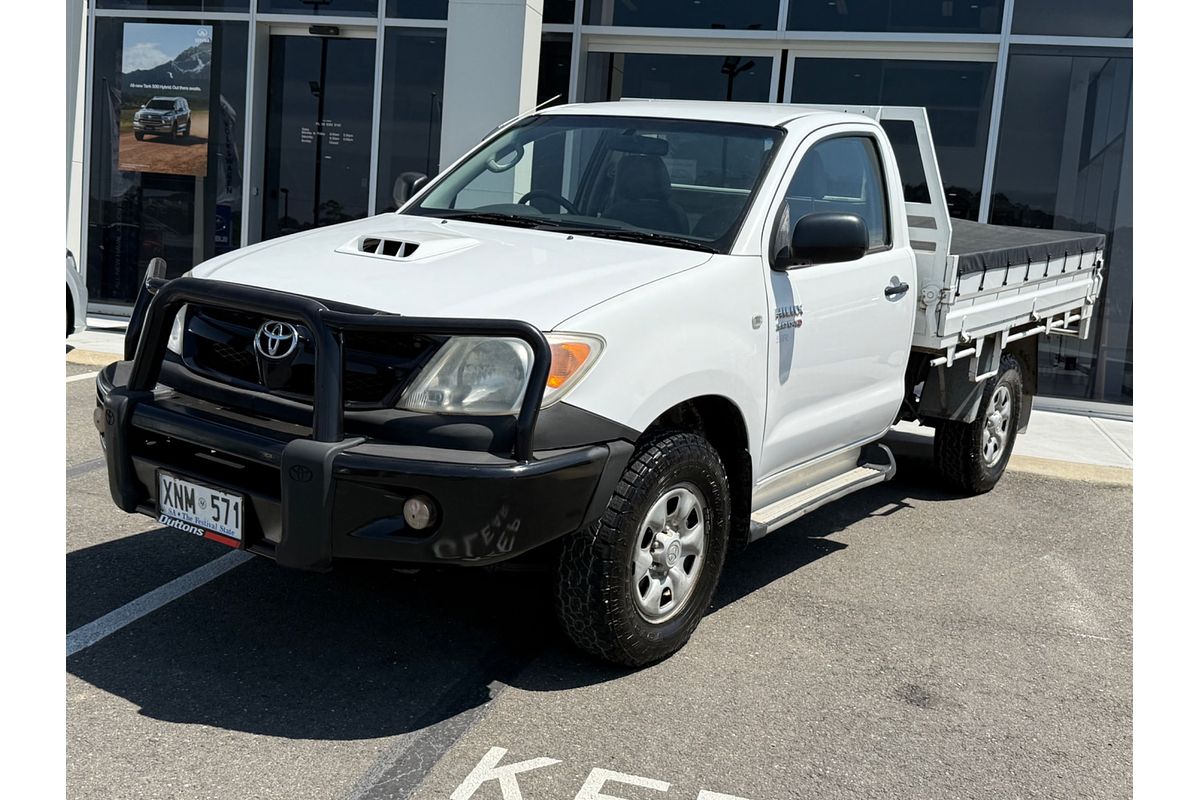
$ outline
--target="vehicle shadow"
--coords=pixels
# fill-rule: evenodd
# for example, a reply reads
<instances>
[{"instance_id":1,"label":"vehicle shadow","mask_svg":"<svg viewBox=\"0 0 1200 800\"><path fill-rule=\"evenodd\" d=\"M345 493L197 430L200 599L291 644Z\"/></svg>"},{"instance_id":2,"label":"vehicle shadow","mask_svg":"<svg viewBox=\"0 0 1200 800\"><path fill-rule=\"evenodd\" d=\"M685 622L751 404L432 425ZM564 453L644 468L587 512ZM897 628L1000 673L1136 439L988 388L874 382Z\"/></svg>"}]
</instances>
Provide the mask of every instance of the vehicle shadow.
<instances>
[{"instance_id":1,"label":"vehicle shadow","mask_svg":"<svg viewBox=\"0 0 1200 800\"><path fill-rule=\"evenodd\" d=\"M488 702L494 682L534 691L557 691L616 679L630 672L580 655L559 635L550 602L552 584L548 573L477 570L432 570L409 574L349 568L326 575L291 572L259 558L237 568L122 629L66 660L69 674L138 706L141 714L157 719L295 739L340 740L384 737L421 729ZM922 481L909 479L884 484L832 504L756 544L730 560L711 610L717 610L848 545L826 538L868 515L902 513L912 498L935 499L941 495ZM121 565L170 548L175 535L186 552L191 538L155 529L73 552L68 569L95 581L121 581ZM185 564L173 573L163 563L161 583L192 567Z\"/></svg>"}]
</instances>

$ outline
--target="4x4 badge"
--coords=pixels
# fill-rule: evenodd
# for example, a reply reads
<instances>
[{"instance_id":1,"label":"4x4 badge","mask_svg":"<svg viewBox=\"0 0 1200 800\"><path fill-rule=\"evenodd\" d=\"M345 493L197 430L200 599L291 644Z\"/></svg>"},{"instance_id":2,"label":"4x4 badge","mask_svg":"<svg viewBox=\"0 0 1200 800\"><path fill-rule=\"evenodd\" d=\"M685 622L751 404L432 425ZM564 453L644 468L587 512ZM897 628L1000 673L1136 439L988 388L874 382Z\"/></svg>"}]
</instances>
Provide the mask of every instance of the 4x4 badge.
<instances>
[{"instance_id":1,"label":"4x4 badge","mask_svg":"<svg viewBox=\"0 0 1200 800\"><path fill-rule=\"evenodd\" d=\"M300 338L296 327L286 322L266 320L259 327L254 340L254 348L259 355L265 358L273 360L282 360L292 355L298 347Z\"/></svg>"}]
</instances>

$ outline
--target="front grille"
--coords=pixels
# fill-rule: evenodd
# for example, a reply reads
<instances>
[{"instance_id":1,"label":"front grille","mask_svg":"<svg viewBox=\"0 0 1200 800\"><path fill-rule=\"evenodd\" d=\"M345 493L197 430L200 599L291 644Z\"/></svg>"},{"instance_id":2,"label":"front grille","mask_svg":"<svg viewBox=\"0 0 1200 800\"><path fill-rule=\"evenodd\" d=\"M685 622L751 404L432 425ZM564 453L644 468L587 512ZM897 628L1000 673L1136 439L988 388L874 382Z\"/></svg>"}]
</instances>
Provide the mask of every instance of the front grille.
<instances>
[{"instance_id":1,"label":"front grille","mask_svg":"<svg viewBox=\"0 0 1200 800\"><path fill-rule=\"evenodd\" d=\"M301 345L293 356L282 362L271 362L271 387L264 383L260 371L260 357L254 349L254 338L264 318L244 313L205 308L191 310L184 342L184 363L191 371L222 382L311 404L314 391L315 350L310 333L300 324ZM393 407L407 384L445 339L441 337L407 333L346 332L343 341L343 393L346 407L360 409Z\"/></svg>"}]
</instances>

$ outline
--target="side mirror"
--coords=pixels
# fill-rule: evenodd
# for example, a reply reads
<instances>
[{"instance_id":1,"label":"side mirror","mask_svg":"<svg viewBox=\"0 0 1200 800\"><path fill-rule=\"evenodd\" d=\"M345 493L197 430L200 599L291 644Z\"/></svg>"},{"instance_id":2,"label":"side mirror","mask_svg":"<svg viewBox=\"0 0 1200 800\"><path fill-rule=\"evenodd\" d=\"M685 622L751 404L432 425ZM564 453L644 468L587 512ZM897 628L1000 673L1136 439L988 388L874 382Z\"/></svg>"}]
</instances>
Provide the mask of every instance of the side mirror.
<instances>
[{"instance_id":1,"label":"side mirror","mask_svg":"<svg viewBox=\"0 0 1200 800\"><path fill-rule=\"evenodd\" d=\"M423 173L412 171L402 173L395 181L393 187L393 199L397 207L401 207L422 188L428 183L429 177Z\"/></svg>"},{"instance_id":2,"label":"side mirror","mask_svg":"<svg viewBox=\"0 0 1200 800\"><path fill-rule=\"evenodd\" d=\"M785 269L798 266L851 261L862 258L869 247L869 234L865 223L859 215L849 213L821 212L807 214L798 220L793 230L790 249L784 253L779 266Z\"/></svg>"}]
</instances>

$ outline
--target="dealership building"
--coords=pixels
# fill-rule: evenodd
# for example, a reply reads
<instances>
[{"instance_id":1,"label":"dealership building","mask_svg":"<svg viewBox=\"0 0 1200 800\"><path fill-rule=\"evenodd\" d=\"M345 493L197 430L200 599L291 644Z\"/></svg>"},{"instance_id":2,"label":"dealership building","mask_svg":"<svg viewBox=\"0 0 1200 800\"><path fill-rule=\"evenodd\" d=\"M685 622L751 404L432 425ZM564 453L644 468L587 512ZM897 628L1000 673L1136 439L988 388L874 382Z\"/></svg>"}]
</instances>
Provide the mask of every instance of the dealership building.
<instances>
[{"instance_id":1,"label":"dealership building","mask_svg":"<svg viewBox=\"0 0 1200 800\"><path fill-rule=\"evenodd\" d=\"M1105 232L1109 238L1104 290L1091 338L1042 337L1039 387L1047 405L1121 415L1132 407L1132 0L417 0L74 0L69 2L67 244L86 276L92 314L127 315L146 264L161 255L172 277L215 255L277 236L395 209L394 188L405 173L436 173L503 121L541 104L633 97L927 107L951 215L999 224Z\"/></svg>"}]
</instances>

